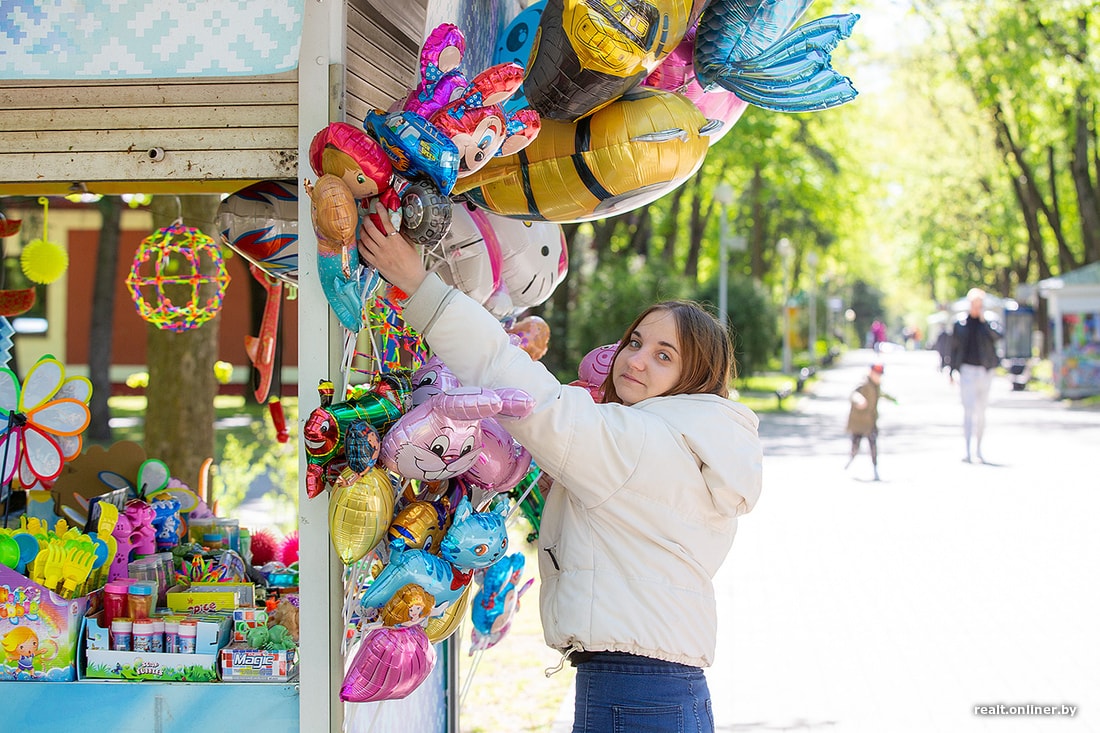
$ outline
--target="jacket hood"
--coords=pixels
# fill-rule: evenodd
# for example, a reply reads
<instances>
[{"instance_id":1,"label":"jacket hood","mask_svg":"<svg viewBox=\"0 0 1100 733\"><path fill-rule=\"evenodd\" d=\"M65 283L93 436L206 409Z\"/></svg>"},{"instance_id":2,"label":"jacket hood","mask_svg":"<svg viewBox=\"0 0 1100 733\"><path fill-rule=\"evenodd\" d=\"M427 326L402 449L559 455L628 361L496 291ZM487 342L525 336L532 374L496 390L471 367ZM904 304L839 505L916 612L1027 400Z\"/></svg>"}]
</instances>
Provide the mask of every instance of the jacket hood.
<instances>
[{"instance_id":1,"label":"jacket hood","mask_svg":"<svg viewBox=\"0 0 1100 733\"><path fill-rule=\"evenodd\" d=\"M724 516L737 516L751 511L760 496L762 481L762 449L758 435L759 417L744 405L713 394L690 394L653 398L637 403L634 407L657 415L678 432L700 465L700 470L717 510Z\"/></svg>"}]
</instances>

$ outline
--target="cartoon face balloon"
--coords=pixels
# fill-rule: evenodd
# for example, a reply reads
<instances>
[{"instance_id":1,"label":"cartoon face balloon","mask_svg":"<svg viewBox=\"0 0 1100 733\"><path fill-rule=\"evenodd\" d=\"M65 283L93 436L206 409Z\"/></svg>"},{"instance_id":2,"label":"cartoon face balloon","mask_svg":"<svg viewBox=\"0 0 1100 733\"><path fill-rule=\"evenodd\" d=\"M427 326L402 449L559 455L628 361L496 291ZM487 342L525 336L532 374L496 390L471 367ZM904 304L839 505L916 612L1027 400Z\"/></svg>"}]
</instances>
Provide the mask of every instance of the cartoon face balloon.
<instances>
[{"instance_id":1,"label":"cartoon face balloon","mask_svg":"<svg viewBox=\"0 0 1100 733\"><path fill-rule=\"evenodd\" d=\"M531 106L545 118L571 122L592 113L638 85L679 42L705 4L705 0L678 0L671 2L609 4L600 0L549 0L540 17L539 34L529 61L524 89Z\"/></svg>"},{"instance_id":2,"label":"cartoon face balloon","mask_svg":"<svg viewBox=\"0 0 1100 733\"><path fill-rule=\"evenodd\" d=\"M552 222L528 222L488 213L487 218L492 225L500 245L501 259L500 277L511 305L510 312L538 306L547 300L567 274L568 258L564 233L560 225Z\"/></svg>"},{"instance_id":3,"label":"cartoon face balloon","mask_svg":"<svg viewBox=\"0 0 1100 733\"><path fill-rule=\"evenodd\" d=\"M422 404L431 396L453 390L461 386L457 378L437 356L431 356L421 368L414 373L412 378L413 390L411 394L411 402L414 407Z\"/></svg>"},{"instance_id":4,"label":"cartoon face balloon","mask_svg":"<svg viewBox=\"0 0 1100 733\"><path fill-rule=\"evenodd\" d=\"M465 206L454 206L451 226L441 242L443 261L436 269L443 280L462 291L479 303L484 304L501 286L501 254L500 243L489 218L489 213L479 209L471 210Z\"/></svg>"},{"instance_id":5,"label":"cartoon face balloon","mask_svg":"<svg viewBox=\"0 0 1100 733\"><path fill-rule=\"evenodd\" d=\"M481 419L500 413L501 399L489 390L461 388L450 393L435 395L407 413L392 427L383 440L381 458L387 468L407 478L433 481L456 476L470 469L476 461L482 446Z\"/></svg>"}]
</instances>

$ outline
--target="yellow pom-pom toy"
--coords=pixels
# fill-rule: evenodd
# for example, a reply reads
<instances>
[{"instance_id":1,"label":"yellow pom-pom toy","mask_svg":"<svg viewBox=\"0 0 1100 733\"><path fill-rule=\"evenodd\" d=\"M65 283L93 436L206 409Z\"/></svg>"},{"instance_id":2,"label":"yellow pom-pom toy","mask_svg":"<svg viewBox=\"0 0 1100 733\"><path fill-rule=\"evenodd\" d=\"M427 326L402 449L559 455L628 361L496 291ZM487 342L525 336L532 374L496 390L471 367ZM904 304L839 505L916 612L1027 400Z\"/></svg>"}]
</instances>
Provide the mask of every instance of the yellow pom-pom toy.
<instances>
[{"instance_id":1,"label":"yellow pom-pom toy","mask_svg":"<svg viewBox=\"0 0 1100 733\"><path fill-rule=\"evenodd\" d=\"M46 285L53 283L64 273L68 266L69 260L66 250L59 245L48 241L48 218L49 200L45 197L39 197L37 202L43 206L43 225L41 238L33 240L23 248L20 259L21 268L26 277L34 283Z\"/></svg>"},{"instance_id":2,"label":"yellow pom-pom toy","mask_svg":"<svg viewBox=\"0 0 1100 733\"><path fill-rule=\"evenodd\" d=\"M43 239L35 239L24 247L20 258L21 268L28 279L32 282L45 285L55 282L67 269L69 262L68 254L60 245Z\"/></svg>"}]
</instances>

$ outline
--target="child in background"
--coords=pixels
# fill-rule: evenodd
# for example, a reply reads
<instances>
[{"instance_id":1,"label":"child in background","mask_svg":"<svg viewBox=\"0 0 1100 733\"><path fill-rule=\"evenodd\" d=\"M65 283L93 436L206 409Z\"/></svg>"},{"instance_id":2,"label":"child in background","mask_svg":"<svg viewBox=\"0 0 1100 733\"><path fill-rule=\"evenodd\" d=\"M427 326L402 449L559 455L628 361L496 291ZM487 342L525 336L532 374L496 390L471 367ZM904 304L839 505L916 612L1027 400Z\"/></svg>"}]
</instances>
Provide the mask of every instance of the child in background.
<instances>
[{"instance_id":1,"label":"child in background","mask_svg":"<svg viewBox=\"0 0 1100 733\"><path fill-rule=\"evenodd\" d=\"M897 404L897 399L881 391L881 381L884 370L882 363L872 365L865 381L853 391L850 398L851 406L846 429L852 438L850 456L845 468L849 467L858 453L862 439L867 437L876 482L880 480L877 468L877 406L880 397L884 397Z\"/></svg>"}]
</instances>

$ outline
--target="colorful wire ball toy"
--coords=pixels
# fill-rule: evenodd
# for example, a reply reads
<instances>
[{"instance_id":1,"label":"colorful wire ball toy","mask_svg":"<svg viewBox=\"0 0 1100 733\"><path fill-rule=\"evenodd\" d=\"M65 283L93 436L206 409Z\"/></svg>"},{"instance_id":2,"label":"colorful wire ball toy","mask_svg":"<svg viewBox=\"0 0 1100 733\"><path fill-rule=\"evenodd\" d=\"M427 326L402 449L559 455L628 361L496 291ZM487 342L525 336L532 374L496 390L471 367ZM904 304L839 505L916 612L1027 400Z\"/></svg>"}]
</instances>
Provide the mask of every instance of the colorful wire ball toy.
<instances>
[{"instance_id":1,"label":"colorful wire ball toy","mask_svg":"<svg viewBox=\"0 0 1100 733\"><path fill-rule=\"evenodd\" d=\"M197 229L183 226L178 221L171 226L159 229L143 241L136 253L126 283L138 313L144 320L163 330L179 332L197 328L214 317L222 308L225 292L230 280L219 246L214 240Z\"/></svg>"}]
</instances>

